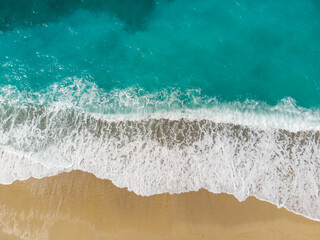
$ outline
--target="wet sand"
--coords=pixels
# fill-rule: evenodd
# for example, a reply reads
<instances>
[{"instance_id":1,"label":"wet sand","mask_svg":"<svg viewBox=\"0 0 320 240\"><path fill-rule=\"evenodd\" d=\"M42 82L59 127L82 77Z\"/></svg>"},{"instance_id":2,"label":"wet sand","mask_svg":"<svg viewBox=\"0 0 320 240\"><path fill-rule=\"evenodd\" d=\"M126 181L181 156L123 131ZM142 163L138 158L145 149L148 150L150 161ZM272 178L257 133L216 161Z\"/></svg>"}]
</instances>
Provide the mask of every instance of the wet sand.
<instances>
[{"instance_id":1,"label":"wet sand","mask_svg":"<svg viewBox=\"0 0 320 240\"><path fill-rule=\"evenodd\" d=\"M10 185L0 185L0 240L23 239L41 240L50 239L64 240L79 239L124 239L128 240L159 239L237 239L277 239L281 240L290 239L320 239L320 222L315 222L254 198L250 198L240 204L233 196L222 194L216 195L205 190L174 195L164 194L147 197L143 197L114 186L110 181L97 179L94 175L78 171L41 179L31 179L24 181L18 181Z\"/></svg>"}]
</instances>

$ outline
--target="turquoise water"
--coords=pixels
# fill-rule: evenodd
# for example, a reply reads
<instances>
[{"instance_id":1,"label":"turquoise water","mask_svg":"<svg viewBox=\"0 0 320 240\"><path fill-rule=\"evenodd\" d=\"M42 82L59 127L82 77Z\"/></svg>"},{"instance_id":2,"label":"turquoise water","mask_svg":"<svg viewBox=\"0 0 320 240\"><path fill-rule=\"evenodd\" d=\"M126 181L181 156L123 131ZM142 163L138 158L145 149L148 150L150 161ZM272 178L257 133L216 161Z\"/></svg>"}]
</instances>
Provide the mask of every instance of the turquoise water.
<instances>
[{"instance_id":1,"label":"turquoise water","mask_svg":"<svg viewBox=\"0 0 320 240\"><path fill-rule=\"evenodd\" d=\"M103 0L28 0L22 1L0 0L0 152L0 183L9 184L15 180L53 175L64 171L81 170L93 173L98 177L112 180L118 186L126 188L144 196L166 192L177 193L205 188L214 193L229 193L241 200L254 196L315 220L320 221L320 2L316 0L266 0L262 1L234 0L219 1L215 0Z\"/></svg>"},{"instance_id":2,"label":"turquoise water","mask_svg":"<svg viewBox=\"0 0 320 240\"><path fill-rule=\"evenodd\" d=\"M25 1L18 3L8 0L3 0L0 4L0 30L1 62L0 82L2 86L9 84L17 86L20 90L37 91L57 82L65 81L66 78L75 77L86 79L95 83L106 91L134 86L138 86L150 92L170 87L184 89L201 89L203 94L228 101L252 99L274 105L284 98L289 97L294 98L301 107L320 107L320 3L316 1L272 1L187 1L132 1L128 0L116 1L37 1Z\"/></svg>"}]
</instances>

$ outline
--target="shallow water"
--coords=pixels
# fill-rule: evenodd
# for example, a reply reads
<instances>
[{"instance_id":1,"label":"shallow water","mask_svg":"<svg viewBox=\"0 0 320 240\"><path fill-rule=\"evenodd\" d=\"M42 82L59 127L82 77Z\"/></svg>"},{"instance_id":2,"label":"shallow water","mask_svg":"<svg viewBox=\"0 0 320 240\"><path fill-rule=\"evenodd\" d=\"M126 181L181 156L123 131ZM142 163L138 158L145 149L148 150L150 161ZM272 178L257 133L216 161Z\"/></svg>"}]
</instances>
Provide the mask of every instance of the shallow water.
<instances>
[{"instance_id":1,"label":"shallow water","mask_svg":"<svg viewBox=\"0 0 320 240\"><path fill-rule=\"evenodd\" d=\"M143 196L163 192L181 192L205 188L213 192L228 192L243 200L250 194L316 220L320 220L320 172L319 168L320 88L320 3L316 1L227 1L206 0L202 1L181 0L167 1L128 0L116 1L24 1L20 3L6 0L0 2L0 143L2 151L0 183L7 183L32 176L40 177L77 169L92 172L98 177L110 179L119 186L125 186Z\"/></svg>"}]
</instances>

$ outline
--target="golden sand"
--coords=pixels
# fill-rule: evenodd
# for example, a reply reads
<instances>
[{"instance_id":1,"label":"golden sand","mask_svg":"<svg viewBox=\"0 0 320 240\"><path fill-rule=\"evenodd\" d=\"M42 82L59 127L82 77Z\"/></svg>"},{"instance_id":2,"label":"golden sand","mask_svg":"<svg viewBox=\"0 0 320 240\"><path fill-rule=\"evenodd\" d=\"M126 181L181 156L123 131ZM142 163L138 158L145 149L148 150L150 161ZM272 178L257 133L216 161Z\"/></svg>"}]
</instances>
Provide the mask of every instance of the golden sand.
<instances>
[{"instance_id":1,"label":"golden sand","mask_svg":"<svg viewBox=\"0 0 320 240\"><path fill-rule=\"evenodd\" d=\"M237 239L274 239L288 240L299 239L320 239L320 222L312 221L251 197L241 204L234 197L224 194L215 195L205 190L174 195L164 194L147 197L143 197L114 186L109 180L101 180L90 174L78 171L69 173L64 173L57 176L40 179L30 179L22 182L18 181L10 185L0 185L0 240L21 239L43 240L48 239L66 240L79 239L123 239L130 240L137 239L141 240L146 239L185 239Z\"/></svg>"}]
</instances>

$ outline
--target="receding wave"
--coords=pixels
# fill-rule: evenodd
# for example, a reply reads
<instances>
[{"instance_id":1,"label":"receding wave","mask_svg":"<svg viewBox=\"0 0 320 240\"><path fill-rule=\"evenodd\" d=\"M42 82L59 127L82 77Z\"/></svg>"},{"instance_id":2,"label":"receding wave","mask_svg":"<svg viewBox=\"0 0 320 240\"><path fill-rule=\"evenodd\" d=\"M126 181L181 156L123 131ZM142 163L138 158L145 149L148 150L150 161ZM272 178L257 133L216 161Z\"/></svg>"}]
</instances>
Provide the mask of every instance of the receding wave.
<instances>
[{"instance_id":1,"label":"receding wave","mask_svg":"<svg viewBox=\"0 0 320 240\"><path fill-rule=\"evenodd\" d=\"M1 151L0 170L0 183L8 184L18 179L50 176L64 171L81 170L93 173L98 177L112 180L118 187L125 187L141 195L149 195L167 192L174 193L193 191L204 188L214 193L230 193L242 201L249 196L254 196L315 220L320 221L320 121L319 111L298 107L292 99L284 99L275 106L253 101L225 103L202 95L199 90L182 91L178 89L167 89L152 93L145 91L139 87L113 91L106 93L93 84L82 80L74 80L54 85L42 92L29 93L18 91L15 87L5 86L0 90L0 147Z\"/></svg>"}]
</instances>

